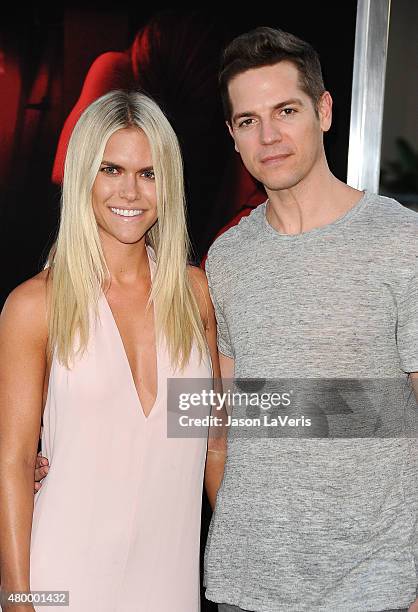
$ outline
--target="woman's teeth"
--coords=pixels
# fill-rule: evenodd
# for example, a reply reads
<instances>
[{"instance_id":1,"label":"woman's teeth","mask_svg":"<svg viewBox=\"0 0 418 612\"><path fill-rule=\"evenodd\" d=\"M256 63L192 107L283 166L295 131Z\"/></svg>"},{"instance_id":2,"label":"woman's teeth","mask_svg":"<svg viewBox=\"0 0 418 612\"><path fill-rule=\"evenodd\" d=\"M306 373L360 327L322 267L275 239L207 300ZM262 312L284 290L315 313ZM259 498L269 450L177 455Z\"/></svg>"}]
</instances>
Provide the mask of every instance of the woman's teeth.
<instances>
[{"instance_id":1,"label":"woman's teeth","mask_svg":"<svg viewBox=\"0 0 418 612\"><path fill-rule=\"evenodd\" d=\"M143 210L139 209L127 209L111 208L111 211L118 215L127 217L132 216L137 216L143 213Z\"/></svg>"}]
</instances>

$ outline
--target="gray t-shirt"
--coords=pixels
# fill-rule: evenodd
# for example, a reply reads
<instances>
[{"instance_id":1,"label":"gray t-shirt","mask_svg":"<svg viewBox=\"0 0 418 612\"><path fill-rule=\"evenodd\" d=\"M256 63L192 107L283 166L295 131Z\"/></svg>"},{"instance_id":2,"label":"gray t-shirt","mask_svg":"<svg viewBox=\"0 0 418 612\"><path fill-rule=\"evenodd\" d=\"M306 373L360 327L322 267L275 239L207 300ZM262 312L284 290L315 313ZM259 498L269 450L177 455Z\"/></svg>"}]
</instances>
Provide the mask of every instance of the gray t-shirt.
<instances>
[{"instance_id":1,"label":"gray t-shirt","mask_svg":"<svg viewBox=\"0 0 418 612\"><path fill-rule=\"evenodd\" d=\"M361 439L246 439L230 435L225 471L210 528L205 557L206 598L258 612L321 610L329 612L378 610L407 607L417 594L418 445L415 438ZM418 368L418 215L390 199L365 192L360 201L345 215L329 225L297 235L281 235L267 222L264 203L216 240L209 251L206 269L217 318L219 351L235 359L235 376L245 378L347 378L404 379Z\"/></svg>"}]
</instances>

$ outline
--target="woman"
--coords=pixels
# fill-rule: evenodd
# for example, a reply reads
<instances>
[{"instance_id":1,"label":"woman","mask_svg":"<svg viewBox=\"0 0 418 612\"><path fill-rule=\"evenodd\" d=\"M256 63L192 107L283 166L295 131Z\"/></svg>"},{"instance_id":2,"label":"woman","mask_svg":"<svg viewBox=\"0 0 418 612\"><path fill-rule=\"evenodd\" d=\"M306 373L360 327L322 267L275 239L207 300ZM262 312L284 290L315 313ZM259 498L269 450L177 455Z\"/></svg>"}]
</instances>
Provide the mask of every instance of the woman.
<instances>
[{"instance_id":1,"label":"woman","mask_svg":"<svg viewBox=\"0 0 418 612\"><path fill-rule=\"evenodd\" d=\"M214 316L203 271L187 266L188 244L185 221L181 154L176 137L162 111L151 99L139 93L114 91L92 103L79 119L70 140L65 165L59 235L49 257L48 268L13 291L5 305L0 324L1 401L0 420L0 481L3 494L0 510L0 572L4 591L69 591L70 611L194 612L199 609L199 538L201 492L207 440L167 437L166 378L219 377ZM44 402L42 450L52 466L33 507L33 473Z\"/></svg>"}]
</instances>

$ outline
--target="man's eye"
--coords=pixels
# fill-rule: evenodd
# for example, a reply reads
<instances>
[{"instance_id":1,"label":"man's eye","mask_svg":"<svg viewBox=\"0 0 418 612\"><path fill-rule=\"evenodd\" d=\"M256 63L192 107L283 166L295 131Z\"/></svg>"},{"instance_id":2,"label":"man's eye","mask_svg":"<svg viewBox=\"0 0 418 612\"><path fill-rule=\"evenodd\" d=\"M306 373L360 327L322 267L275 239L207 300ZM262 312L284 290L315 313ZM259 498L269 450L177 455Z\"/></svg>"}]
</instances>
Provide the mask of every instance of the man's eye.
<instances>
[{"instance_id":1,"label":"man's eye","mask_svg":"<svg viewBox=\"0 0 418 612\"><path fill-rule=\"evenodd\" d=\"M251 124L253 121L253 119L251 118L247 119L246 119L239 123L239 127L245 127L251 125Z\"/></svg>"},{"instance_id":2,"label":"man's eye","mask_svg":"<svg viewBox=\"0 0 418 612\"><path fill-rule=\"evenodd\" d=\"M296 110L292 108L286 108L282 109L281 113L284 113L285 116L289 116L295 114L296 112Z\"/></svg>"}]
</instances>

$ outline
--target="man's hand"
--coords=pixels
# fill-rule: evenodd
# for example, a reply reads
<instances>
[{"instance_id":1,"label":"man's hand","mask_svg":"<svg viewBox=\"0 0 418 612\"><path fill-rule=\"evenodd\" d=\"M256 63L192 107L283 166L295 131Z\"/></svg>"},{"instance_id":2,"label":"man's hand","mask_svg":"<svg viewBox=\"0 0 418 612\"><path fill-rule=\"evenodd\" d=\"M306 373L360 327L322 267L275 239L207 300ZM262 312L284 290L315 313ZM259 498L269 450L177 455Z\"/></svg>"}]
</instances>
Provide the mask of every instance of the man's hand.
<instances>
[{"instance_id":1,"label":"man's hand","mask_svg":"<svg viewBox=\"0 0 418 612\"><path fill-rule=\"evenodd\" d=\"M49 470L49 463L47 458L42 456L40 451L36 457L34 485L34 489L35 495L39 491L42 486L41 480L46 476Z\"/></svg>"}]
</instances>

